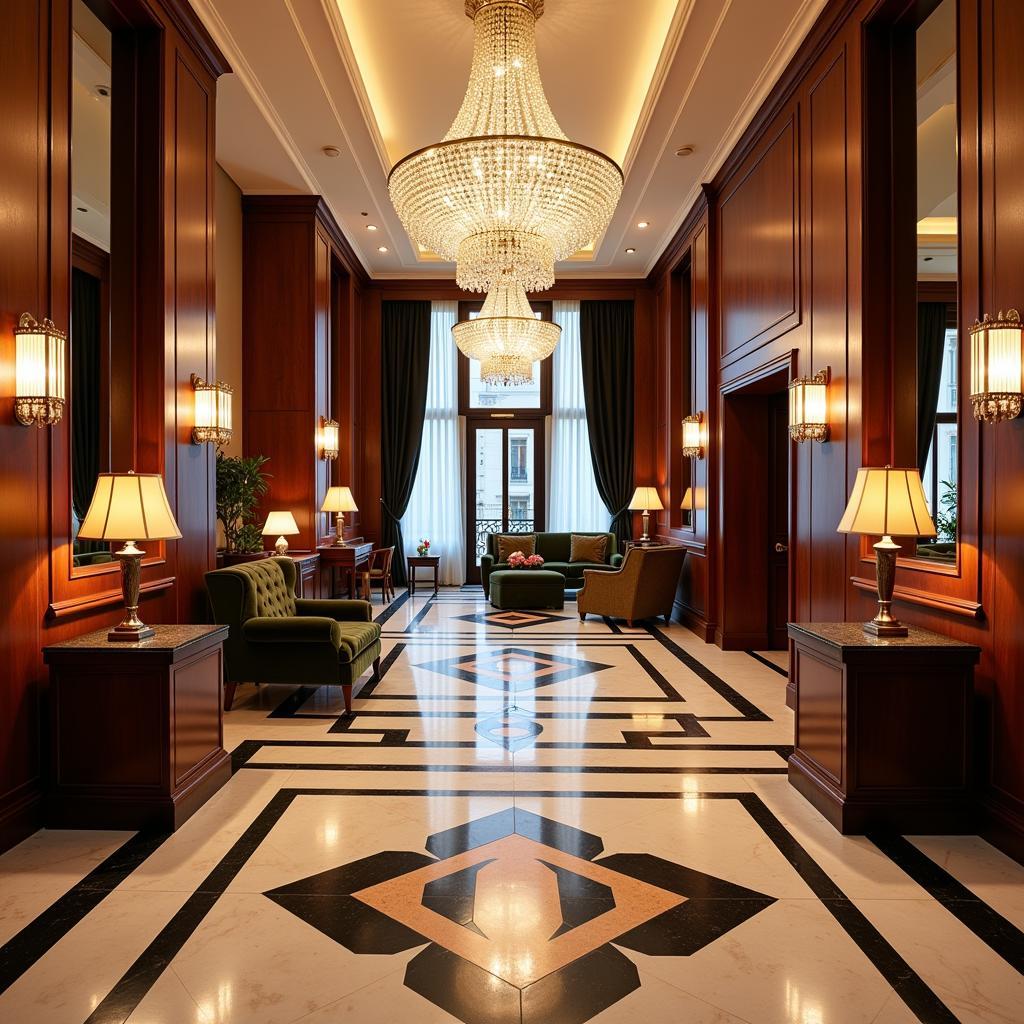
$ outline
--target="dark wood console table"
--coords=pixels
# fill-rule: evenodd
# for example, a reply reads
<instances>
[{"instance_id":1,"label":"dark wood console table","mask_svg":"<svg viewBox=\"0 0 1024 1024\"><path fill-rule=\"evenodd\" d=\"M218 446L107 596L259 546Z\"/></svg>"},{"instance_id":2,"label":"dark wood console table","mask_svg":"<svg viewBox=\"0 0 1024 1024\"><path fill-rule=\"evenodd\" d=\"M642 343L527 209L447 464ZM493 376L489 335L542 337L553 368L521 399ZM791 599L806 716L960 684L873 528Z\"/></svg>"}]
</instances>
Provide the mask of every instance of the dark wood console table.
<instances>
[{"instance_id":1,"label":"dark wood console table","mask_svg":"<svg viewBox=\"0 0 1024 1024\"><path fill-rule=\"evenodd\" d=\"M320 557L318 552L302 551L289 551L288 554L296 564L296 596L301 598L315 599L320 596L318 583L319 577Z\"/></svg>"},{"instance_id":2,"label":"dark wood console table","mask_svg":"<svg viewBox=\"0 0 1024 1024\"><path fill-rule=\"evenodd\" d=\"M979 648L912 626L908 637L883 639L865 633L860 623L789 624L789 636L795 647L791 672L796 694L796 731L794 752L789 761L789 780L842 834L859 834L876 829L912 834L966 833L975 830L971 812L970 727L974 667L980 655Z\"/></svg>"},{"instance_id":3,"label":"dark wood console table","mask_svg":"<svg viewBox=\"0 0 1024 1024\"><path fill-rule=\"evenodd\" d=\"M320 558L320 566L327 571L326 597L331 598L335 594L333 578L334 570L338 569L347 580L347 595L350 599L354 597L356 580L359 570L365 568L374 545L360 537L341 545L322 545L317 548Z\"/></svg>"},{"instance_id":4,"label":"dark wood console table","mask_svg":"<svg viewBox=\"0 0 1024 1024\"><path fill-rule=\"evenodd\" d=\"M408 586L410 597L415 594L417 581L416 572L418 568L429 568L432 573L433 592L437 596L439 588L439 571L440 555L410 555L407 559L407 568Z\"/></svg>"},{"instance_id":5,"label":"dark wood console table","mask_svg":"<svg viewBox=\"0 0 1024 1024\"><path fill-rule=\"evenodd\" d=\"M223 748L221 707L223 644L228 635L228 626L156 625L154 638L137 643L109 643L106 628L43 649L50 672L51 767L46 816L48 827L173 830L178 827L230 778L230 756Z\"/></svg>"}]
</instances>

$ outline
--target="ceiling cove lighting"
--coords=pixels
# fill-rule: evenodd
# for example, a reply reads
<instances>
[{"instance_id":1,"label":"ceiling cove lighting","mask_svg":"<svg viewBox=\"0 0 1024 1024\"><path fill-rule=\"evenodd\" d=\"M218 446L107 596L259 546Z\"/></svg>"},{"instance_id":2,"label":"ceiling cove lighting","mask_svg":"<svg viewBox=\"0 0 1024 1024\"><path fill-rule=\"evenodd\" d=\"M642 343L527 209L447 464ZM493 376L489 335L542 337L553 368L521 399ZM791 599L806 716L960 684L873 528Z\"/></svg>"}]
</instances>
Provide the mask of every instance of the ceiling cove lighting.
<instances>
[{"instance_id":1,"label":"ceiling cove lighting","mask_svg":"<svg viewBox=\"0 0 1024 1024\"><path fill-rule=\"evenodd\" d=\"M457 265L456 278L460 288L488 292L502 274L512 273L527 291L542 291L554 285L554 261L566 259L598 238L609 222L622 191L623 175L617 164L601 152L568 140L550 109L540 77L536 53L535 22L543 13L544 0L465 0L465 13L474 21L474 51L468 87L459 112L443 140L406 156L389 173L389 193L400 219L413 241Z\"/></svg>"},{"instance_id":2,"label":"ceiling cove lighting","mask_svg":"<svg viewBox=\"0 0 1024 1024\"><path fill-rule=\"evenodd\" d=\"M17 422L25 426L36 425L40 427L60 423L65 405L65 353L67 336L46 317L40 323L28 313L23 313L13 331L15 338L15 415Z\"/></svg>"},{"instance_id":3,"label":"ceiling cove lighting","mask_svg":"<svg viewBox=\"0 0 1024 1024\"><path fill-rule=\"evenodd\" d=\"M791 438L799 443L810 440L821 442L828 441L830 434L827 411L827 396L830 379L830 368L826 368L811 377L794 379L789 386L789 430Z\"/></svg>"},{"instance_id":4,"label":"ceiling cove lighting","mask_svg":"<svg viewBox=\"0 0 1024 1024\"><path fill-rule=\"evenodd\" d=\"M554 323L537 319L530 305L522 284L511 275L506 273L487 295L480 313L475 319L457 323L452 329L457 348L470 359L480 360L480 378L488 384L505 386L530 383L533 379L533 364L550 356L557 344L562 328Z\"/></svg>"},{"instance_id":5,"label":"ceiling cove lighting","mask_svg":"<svg viewBox=\"0 0 1024 1024\"><path fill-rule=\"evenodd\" d=\"M1024 333L1019 312L1011 308L1005 315L1001 310L994 320L987 314L969 328L971 340L971 401L975 418L990 423L1013 419L1021 414L1024 389L1024 360L1022 356Z\"/></svg>"},{"instance_id":6,"label":"ceiling cove lighting","mask_svg":"<svg viewBox=\"0 0 1024 1024\"><path fill-rule=\"evenodd\" d=\"M232 404L233 388L219 381L210 383L193 373L190 380L195 393L195 414L192 438L193 444L213 443L219 447L229 442L232 436Z\"/></svg>"}]
</instances>

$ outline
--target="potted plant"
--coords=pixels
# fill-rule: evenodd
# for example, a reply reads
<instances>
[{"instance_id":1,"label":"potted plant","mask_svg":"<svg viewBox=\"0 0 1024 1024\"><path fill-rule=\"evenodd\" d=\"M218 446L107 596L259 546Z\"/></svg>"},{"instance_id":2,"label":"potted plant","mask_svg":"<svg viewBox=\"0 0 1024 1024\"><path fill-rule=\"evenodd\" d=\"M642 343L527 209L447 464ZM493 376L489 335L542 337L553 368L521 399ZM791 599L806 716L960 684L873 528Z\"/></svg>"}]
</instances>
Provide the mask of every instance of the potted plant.
<instances>
[{"instance_id":1,"label":"potted plant","mask_svg":"<svg viewBox=\"0 0 1024 1024\"><path fill-rule=\"evenodd\" d=\"M227 456L218 451L216 483L216 516L223 526L226 544L223 559L225 565L267 557L270 552L264 551L260 526L253 519L259 500L268 490L268 476L262 468L269 459L264 456Z\"/></svg>"}]
</instances>

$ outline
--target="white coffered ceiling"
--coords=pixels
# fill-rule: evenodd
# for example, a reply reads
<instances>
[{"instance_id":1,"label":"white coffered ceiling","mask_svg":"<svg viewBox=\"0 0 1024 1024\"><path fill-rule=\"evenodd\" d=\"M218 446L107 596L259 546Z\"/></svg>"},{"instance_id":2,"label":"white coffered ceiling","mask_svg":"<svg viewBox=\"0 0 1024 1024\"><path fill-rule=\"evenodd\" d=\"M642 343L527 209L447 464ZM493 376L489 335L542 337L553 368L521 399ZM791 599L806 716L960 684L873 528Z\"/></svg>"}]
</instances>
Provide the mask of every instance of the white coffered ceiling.
<instances>
[{"instance_id":1,"label":"white coffered ceiling","mask_svg":"<svg viewBox=\"0 0 1024 1024\"><path fill-rule=\"evenodd\" d=\"M221 79L218 92L217 158L245 193L313 192L323 195L369 273L375 278L451 277L455 268L419 251L405 234L388 200L386 173L401 156L444 136L464 94L472 52L472 24L464 15L464 0L191 0L234 70ZM558 267L559 276L645 277L694 201L701 183L710 179L805 36L826 0L548 0L537 30L540 67L552 109L570 138L603 150L621 164L627 176L622 201L604 237L593 248ZM692 144L693 156L677 157L676 149ZM326 157L323 147L337 147L338 156Z\"/></svg>"}]
</instances>

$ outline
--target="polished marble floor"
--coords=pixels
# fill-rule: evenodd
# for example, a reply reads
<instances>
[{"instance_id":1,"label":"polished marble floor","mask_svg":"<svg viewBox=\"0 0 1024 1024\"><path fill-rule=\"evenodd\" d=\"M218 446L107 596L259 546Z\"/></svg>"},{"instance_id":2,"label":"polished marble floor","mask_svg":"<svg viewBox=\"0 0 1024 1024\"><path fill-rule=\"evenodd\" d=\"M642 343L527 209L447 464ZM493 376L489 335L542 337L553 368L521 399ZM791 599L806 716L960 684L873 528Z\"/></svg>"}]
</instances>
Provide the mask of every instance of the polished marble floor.
<instances>
[{"instance_id":1,"label":"polished marble floor","mask_svg":"<svg viewBox=\"0 0 1024 1024\"><path fill-rule=\"evenodd\" d=\"M901 1024L908 1021L1023 1022L1024 1012L1024 870L976 837L841 837L789 787L785 774L793 721L785 705L785 655L718 651L675 624L634 628L593 617L581 625L570 602L561 613L495 613L478 591L450 589L376 608L384 633L383 677L363 687L348 718L337 689L241 686L224 728L236 771L227 786L171 837L107 832L40 832L0 858L0 1021L12 1024L240 1024L432 1022L566 1024L629 1022L717 1024Z\"/></svg>"}]
</instances>

